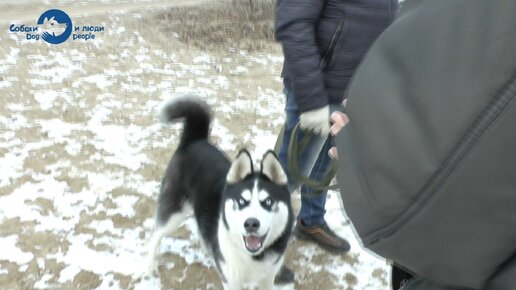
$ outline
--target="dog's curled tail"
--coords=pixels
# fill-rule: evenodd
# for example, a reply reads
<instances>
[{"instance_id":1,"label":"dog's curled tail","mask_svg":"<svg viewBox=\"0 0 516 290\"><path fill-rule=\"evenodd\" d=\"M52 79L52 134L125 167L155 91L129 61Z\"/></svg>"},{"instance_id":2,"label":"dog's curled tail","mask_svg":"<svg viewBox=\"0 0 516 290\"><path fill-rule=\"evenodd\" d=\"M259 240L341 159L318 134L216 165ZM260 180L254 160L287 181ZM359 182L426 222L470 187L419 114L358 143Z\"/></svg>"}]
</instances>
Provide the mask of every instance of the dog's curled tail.
<instances>
[{"instance_id":1,"label":"dog's curled tail","mask_svg":"<svg viewBox=\"0 0 516 290\"><path fill-rule=\"evenodd\" d=\"M165 102L162 106L160 113L160 120L164 123L170 123L184 118L184 126L179 148L183 147L197 140L207 139L209 133L212 114L210 109L205 102L194 96L185 96Z\"/></svg>"}]
</instances>

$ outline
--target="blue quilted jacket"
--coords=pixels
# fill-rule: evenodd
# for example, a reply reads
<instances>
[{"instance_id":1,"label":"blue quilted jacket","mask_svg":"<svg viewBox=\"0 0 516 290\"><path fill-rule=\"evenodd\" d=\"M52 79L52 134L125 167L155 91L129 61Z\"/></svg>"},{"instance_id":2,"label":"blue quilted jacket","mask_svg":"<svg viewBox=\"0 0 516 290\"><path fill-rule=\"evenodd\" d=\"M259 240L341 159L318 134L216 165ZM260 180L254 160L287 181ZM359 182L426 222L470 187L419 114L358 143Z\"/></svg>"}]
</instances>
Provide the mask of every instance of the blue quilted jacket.
<instances>
[{"instance_id":1,"label":"blue quilted jacket","mask_svg":"<svg viewBox=\"0 0 516 290\"><path fill-rule=\"evenodd\" d=\"M342 102L345 97L344 92L353 73L368 49L377 37L392 22L397 6L397 0L277 0L275 25L276 39L282 43L285 57L284 66L282 75L286 83L294 92L298 108L303 112L330 104L337 104Z\"/></svg>"}]
</instances>

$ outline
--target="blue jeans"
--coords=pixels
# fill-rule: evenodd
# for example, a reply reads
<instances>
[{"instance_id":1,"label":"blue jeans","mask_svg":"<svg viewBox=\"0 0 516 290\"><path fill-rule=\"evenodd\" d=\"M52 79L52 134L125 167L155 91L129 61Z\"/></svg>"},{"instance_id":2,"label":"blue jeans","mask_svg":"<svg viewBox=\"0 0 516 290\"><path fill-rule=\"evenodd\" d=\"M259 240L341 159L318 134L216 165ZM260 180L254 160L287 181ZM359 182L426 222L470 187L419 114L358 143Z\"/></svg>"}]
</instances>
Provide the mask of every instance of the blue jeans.
<instances>
[{"instance_id":1,"label":"blue jeans","mask_svg":"<svg viewBox=\"0 0 516 290\"><path fill-rule=\"evenodd\" d=\"M303 193L317 193L309 187L302 184L295 184L290 175L288 168L287 157L288 145L290 141L290 137L293 129L299 121L299 111L292 91L286 86L284 92L286 96L286 106L285 110L286 114L285 129L283 139L278 156L279 160L286 172L289 180L289 187L292 192L301 185L301 207L299 217L305 226L314 226L324 224L325 206L327 191L322 191L318 197L304 197ZM330 164L330 159L327 153L331 146L331 142L330 138L314 137L305 151L300 154L298 161L299 173L305 176L310 176L310 179L318 181L322 180ZM301 131L299 131L298 140L302 137Z\"/></svg>"}]
</instances>

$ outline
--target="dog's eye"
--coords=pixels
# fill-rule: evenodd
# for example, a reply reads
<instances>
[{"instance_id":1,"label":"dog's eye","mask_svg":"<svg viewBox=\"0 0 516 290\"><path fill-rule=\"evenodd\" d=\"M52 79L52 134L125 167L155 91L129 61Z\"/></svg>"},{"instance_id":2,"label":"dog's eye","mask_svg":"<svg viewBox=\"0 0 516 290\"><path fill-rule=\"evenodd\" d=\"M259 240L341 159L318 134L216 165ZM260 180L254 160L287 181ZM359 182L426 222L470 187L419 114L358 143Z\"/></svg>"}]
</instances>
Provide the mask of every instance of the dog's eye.
<instances>
[{"instance_id":1,"label":"dog's eye","mask_svg":"<svg viewBox=\"0 0 516 290\"><path fill-rule=\"evenodd\" d=\"M271 206L273 202L271 198L268 198L263 201L265 205L270 207Z\"/></svg>"},{"instance_id":2,"label":"dog's eye","mask_svg":"<svg viewBox=\"0 0 516 290\"><path fill-rule=\"evenodd\" d=\"M238 203L240 206L244 206L248 203L247 202L244 198L240 197L239 199L238 197Z\"/></svg>"}]
</instances>

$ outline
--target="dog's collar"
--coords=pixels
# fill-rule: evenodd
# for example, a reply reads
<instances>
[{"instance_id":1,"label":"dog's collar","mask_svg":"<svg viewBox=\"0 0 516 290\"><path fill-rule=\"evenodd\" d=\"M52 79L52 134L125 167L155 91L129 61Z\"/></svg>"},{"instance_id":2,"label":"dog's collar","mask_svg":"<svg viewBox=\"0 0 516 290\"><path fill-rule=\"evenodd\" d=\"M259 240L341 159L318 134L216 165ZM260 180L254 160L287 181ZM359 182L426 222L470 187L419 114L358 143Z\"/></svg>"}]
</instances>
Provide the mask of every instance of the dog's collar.
<instances>
[{"instance_id":1,"label":"dog's collar","mask_svg":"<svg viewBox=\"0 0 516 290\"><path fill-rule=\"evenodd\" d=\"M264 250L263 252L258 255L256 255L252 256L253 260L258 261L264 260L263 259L265 255L265 251L267 250Z\"/></svg>"}]
</instances>

